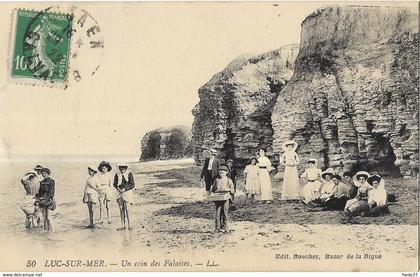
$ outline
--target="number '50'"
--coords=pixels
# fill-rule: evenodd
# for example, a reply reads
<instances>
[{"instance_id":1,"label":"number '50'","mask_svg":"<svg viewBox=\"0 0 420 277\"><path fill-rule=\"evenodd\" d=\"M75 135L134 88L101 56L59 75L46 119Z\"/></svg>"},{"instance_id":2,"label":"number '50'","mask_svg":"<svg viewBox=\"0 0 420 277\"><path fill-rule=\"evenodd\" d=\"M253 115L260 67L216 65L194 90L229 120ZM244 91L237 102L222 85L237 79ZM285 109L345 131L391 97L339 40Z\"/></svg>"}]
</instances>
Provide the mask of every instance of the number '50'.
<instances>
[{"instance_id":1,"label":"number '50'","mask_svg":"<svg viewBox=\"0 0 420 277\"><path fill-rule=\"evenodd\" d=\"M36 260L28 260L27 263L27 265L25 266L30 267L35 267L36 265Z\"/></svg>"}]
</instances>

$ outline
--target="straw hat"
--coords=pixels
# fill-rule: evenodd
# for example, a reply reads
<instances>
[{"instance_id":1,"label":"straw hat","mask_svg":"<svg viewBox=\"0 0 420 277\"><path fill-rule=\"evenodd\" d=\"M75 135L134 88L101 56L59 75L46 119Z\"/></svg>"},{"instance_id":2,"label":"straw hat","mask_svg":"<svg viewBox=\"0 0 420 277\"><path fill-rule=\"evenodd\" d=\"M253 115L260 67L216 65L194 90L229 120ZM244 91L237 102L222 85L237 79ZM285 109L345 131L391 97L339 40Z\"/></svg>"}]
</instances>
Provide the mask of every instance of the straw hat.
<instances>
[{"instance_id":1,"label":"straw hat","mask_svg":"<svg viewBox=\"0 0 420 277\"><path fill-rule=\"evenodd\" d=\"M310 163L317 164L317 159L312 158L308 160L307 163Z\"/></svg>"},{"instance_id":2,"label":"straw hat","mask_svg":"<svg viewBox=\"0 0 420 277\"><path fill-rule=\"evenodd\" d=\"M287 150L287 146L289 145L293 145L294 150L296 150L298 146L298 143L293 140L287 140L289 141L285 141L282 145L282 149L286 151Z\"/></svg>"},{"instance_id":3,"label":"straw hat","mask_svg":"<svg viewBox=\"0 0 420 277\"><path fill-rule=\"evenodd\" d=\"M38 164L38 166L37 164L34 168L34 170L42 170L40 169L44 168L44 166Z\"/></svg>"},{"instance_id":4,"label":"straw hat","mask_svg":"<svg viewBox=\"0 0 420 277\"><path fill-rule=\"evenodd\" d=\"M221 171L228 171L228 168L227 167L223 165L224 166L220 166L218 170Z\"/></svg>"},{"instance_id":5,"label":"straw hat","mask_svg":"<svg viewBox=\"0 0 420 277\"><path fill-rule=\"evenodd\" d=\"M128 164L126 163L120 163L119 162L118 167L124 167L128 168Z\"/></svg>"},{"instance_id":6,"label":"straw hat","mask_svg":"<svg viewBox=\"0 0 420 277\"><path fill-rule=\"evenodd\" d=\"M98 169L100 171L102 170L100 169L104 166L107 167L108 171L111 171L112 169L112 167L109 162L105 161L103 161L99 164Z\"/></svg>"},{"instance_id":7,"label":"straw hat","mask_svg":"<svg viewBox=\"0 0 420 277\"><path fill-rule=\"evenodd\" d=\"M217 154L217 150L215 149L210 149L210 153L213 155L216 155Z\"/></svg>"},{"instance_id":8,"label":"straw hat","mask_svg":"<svg viewBox=\"0 0 420 277\"><path fill-rule=\"evenodd\" d=\"M330 175L332 178L335 174L335 173L333 169L332 168L328 168L323 172L322 172L321 176L324 180L326 176L326 175Z\"/></svg>"},{"instance_id":9,"label":"straw hat","mask_svg":"<svg viewBox=\"0 0 420 277\"><path fill-rule=\"evenodd\" d=\"M378 175L373 175L371 176L368 178L367 177L367 181L371 186L375 180L376 181L379 183L380 183L382 179L383 178Z\"/></svg>"},{"instance_id":10,"label":"straw hat","mask_svg":"<svg viewBox=\"0 0 420 277\"><path fill-rule=\"evenodd\" d=\"M89 167L88 165L88 170L90 170L96 173L97 173L97 170L95 166L90 165Z\"/></svg>"},{"instance_id":11,"label":"straw hat","mask_svg":"<svg viewBox=\"0 0 420 277\"><path fill-rule=\"evenodd\" d=\"M361 177L365 177L365 179L367 179L371 176L370 175L368 172L364 171L360 171L356 173L355 177L357 180Z\"/></svg>"}]
</instances>

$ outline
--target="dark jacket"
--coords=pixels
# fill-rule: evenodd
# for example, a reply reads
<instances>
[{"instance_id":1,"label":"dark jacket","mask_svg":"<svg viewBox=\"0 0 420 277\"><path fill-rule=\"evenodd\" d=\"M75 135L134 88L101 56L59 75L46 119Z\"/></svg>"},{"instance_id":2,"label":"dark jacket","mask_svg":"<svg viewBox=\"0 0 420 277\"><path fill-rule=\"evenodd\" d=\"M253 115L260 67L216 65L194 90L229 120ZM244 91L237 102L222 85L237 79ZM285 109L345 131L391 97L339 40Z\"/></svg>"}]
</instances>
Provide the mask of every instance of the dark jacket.
<instances>
[{"instance_id":1,"label":"dark jacket","mask_svg":"<svg viewBox=\"0 0 420 277\"><path fill-rule=\"evenodd\" d=\"M52 179L48 177L44 179L40 182L40 184L39 191L37 195L37 198L52 199L54 198L55 192L55 181Z\"/></svg>"},{"instance_id":2,"label":"dark jacket","mask_svg":"<svg viewBox=\"0 0 420 277\"><path fill-rule=\"evenodd\" d=\"M133 189L134 189L135 185L134 178L131 172L129 172L128 175L128 179L127 181L123 175L122 176L122 181L120 185L119 183L118 172L114 177L114 181L113 186L117 189L124 189L122 190L127 191Z\"/></svg>"},{"instance_id":3,"label":"dark jacket","mask_svg":"<svg viewBox=\"0 0 420 277\"><path fill-rule=\"evenodd\" d=\"M213 179L217 177L218 177L218 172L220 164L220 163L219 159L215 158L213 159L212 170L212 177ZM207 170L209 163L210 159L209 158L205 160L201 174L201 178L204 178L207 172Z\"/></svg>"}]
</instances>

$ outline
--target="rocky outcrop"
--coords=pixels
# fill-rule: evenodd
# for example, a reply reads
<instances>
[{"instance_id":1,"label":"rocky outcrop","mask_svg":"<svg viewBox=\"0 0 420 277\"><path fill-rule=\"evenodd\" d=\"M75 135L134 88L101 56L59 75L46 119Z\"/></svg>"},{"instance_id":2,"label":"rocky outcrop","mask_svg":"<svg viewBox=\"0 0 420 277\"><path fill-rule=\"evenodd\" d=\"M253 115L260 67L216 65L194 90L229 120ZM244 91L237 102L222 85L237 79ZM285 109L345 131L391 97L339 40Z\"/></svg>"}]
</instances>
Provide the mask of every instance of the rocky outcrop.
<instances>
[{"instance_id":1,"label":"rocky outcrop","mask_svg":"<svg viewBox=\"0 0 420 277\"><path fill-rule=\"evenodd\" d=\"M296 61L294 74L277 99L272 116L272 124L274 131L273 147L275 152L281 152L281 143L288 139L295 139L300 145L297 151L303 160L312 157L319 159L321 167L332 167L346 171L365 169L382 173L399 173L404 176L418 176L418 168L418 12L407 8L347 6L321 9L306 18L302 24L300 50Z\"/></svg>"},{"instance_id":2,"label":"rocky outcrop","mask_svg":"<svg viewBox=\"0 0 420 277\"><path fill-rule=\"evenodd\" d=\"M188 157L192 157L191 140L191 128L184 126L178 126L170 128L160 128L149 132L142 138L141 143L141 154L140 161L151 160L155 160L176 159Z\"/></svg>"},{"instance_id":3,"label":"rocky outcrop","mask_svg":"<svg viewBox=\"0 0 420 277\"><path fill-rule=\"evenodd\" d=\"M294 61L298 53L298 45L290 45L268 53L249 58L242 57L233 61L223 70L215 75L204 85L198 91L200 100L193 110L194 120L192 131L193 135L193 147L196 161L199 162L202 158L202 150L206 148L214 148L220 151L220 157L233 158L240 164L244 165L251 155L255 155L259 148L266 148L268 156L275 156L271 148L273 133L271 122L272 109L279 94L293 74Z\"/></svg>"}]
</instances>

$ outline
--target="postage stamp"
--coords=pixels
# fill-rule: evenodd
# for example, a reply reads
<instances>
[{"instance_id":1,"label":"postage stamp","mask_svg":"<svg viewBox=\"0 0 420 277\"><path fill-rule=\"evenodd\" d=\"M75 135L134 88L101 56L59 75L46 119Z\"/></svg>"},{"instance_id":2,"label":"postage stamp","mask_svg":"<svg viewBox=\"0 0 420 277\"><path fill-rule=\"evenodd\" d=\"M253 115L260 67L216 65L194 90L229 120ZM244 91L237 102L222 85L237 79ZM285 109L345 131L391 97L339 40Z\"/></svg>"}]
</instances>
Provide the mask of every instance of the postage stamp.
<instances>
[{"instance_id":1,"label":"postage stamp","mask_svg":"<svg viewBox=\"0 0 420 277\"><path fill-rule=\"evenodd\" d=\"M14 12L13 28L12 33L11 58L9 61L10 73L10 77L18 83L37 85L46 85L51 86L64 87L68 76L69 56L73 15L50 12L48 9L39 11L19 9Z\"/></svg>"}]
</instances>

